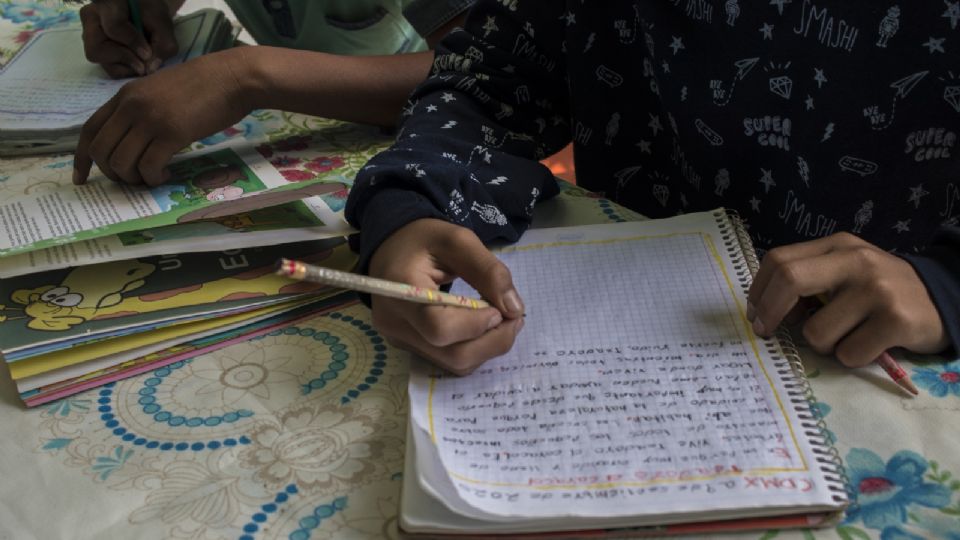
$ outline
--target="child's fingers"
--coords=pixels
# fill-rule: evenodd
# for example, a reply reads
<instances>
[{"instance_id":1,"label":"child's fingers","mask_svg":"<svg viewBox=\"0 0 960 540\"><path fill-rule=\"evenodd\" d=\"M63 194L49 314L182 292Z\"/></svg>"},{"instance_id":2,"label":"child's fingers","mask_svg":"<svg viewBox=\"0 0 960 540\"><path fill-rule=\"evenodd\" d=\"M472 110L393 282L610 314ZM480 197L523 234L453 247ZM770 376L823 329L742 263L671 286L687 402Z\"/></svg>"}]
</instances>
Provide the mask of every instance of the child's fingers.
<instances>
[{"instance_id":1,"label":"child's fingers","mask_svg":"<svg viewBox=\"0 0 960 540\"><path fill-rule=\"evenodd\" d=\"M389 298L381 297L373 300L381 304L379 307L390 313L395 317L403 319L413 327L424 341L436 347L443 347L456 343L479 338L492 328L496 327L504 320L502 314L494 307L478 310L449 306L417 304Z\"/></svg>"},{"instance_id":2,"label":"child's fingers","mask_svg":"<svg viewBox=\"0 0 960 540\"><path fill-rule=\"evenodd\" d=\"M151 58L152 52L144 37L130 21L127 1L115 0L96 3L101 26L107 37L114 41L124 45L133 50L140 59L146 62Z\"/></svg>"},{"instance_id":3,"label":"child's fingers","mask_svg":"<svg viewBox=\"0 0 960 540\"><path fill-rule=\"evenodd\" d=\"M748 296L748 302L756 308L760 298L764 295L772 277L784 267L793 261L819 256L844 248L863 241L852 235L841 233L809 241L778 247L770 250L764 258L753 280Z\"/></svg>"},{"instance_id":4,"label":"child's fingers","mask_svg":"<svg viewBox=\"0 0 960 540\"><path fill-rule=\"evenodd\" d=\"M125 64L131 67L140 75L145 74L146 64L130 49L118 43L111 41L106 41L102 45L97 55L98 59L97 62L101 64Z\"/></svg>"},{"instance_id":5,"label":"child's fingers","mask_svg":"<svg viewBox=\"0 0 960 540\"><path fill-rule=\"evenodd\" d=\"M135 124L121 139L111 153L109 159L109 168L127 183L134 184L141 184L145 182L139 170L139 163L142 156L150 144L152 137L150 133L140 126Z\"/></svg>"},{"instance_id":6,"label":"child's fingers","mask_svg":"<svg viewBox=\"0 0 960 540\"><path fill-rule=\"evenodd\" d=\"M760 296L754 300L755 314L753 322L755 333L764 336L770 335L802 297L808 297L838 289L845 282L857 271L856 265L857 261L850 250L835 253L801 258L779 265L772 269L767 285Z\"/></svg>"},{"instance_id":7,"label":"child's fingers","mask_svg":"<svg viewBox=\"0 0 960 540\"><path fill-rule=\"evenodd\" d=\"M437 347L423 341L417 337L415 331L410 327L398 336L387 336L402 348L413 351L438 366L457 375L468 375L487 360L506 354L512 346L524 323L523 317L504 322L477 339L457 343L444 347Z\"/></svg>"},{"instance_id":8,"label":"child's fingers","mask_svg":"<svg viewBox=\"0 0 960 540\"><path fill-rule=\"evenodd\" d=\"M82 38L86 58L91 62L103 65L108 74L115 79L129 76L144 75L146 67L142 59L131 49L127 46L110 39L102 28L99 15L95 11L87 10L93 6L85 6L80 12L83 28ZM122 70L112 64L119 64L128 66L130 70Z\"/></svg>"},{"instance_id":9,"label":"child's fingers","mask_svg":"<svg viewBox=\"0 0 960 540\"><path fill-rule=\"evenodd\" d=\"M165 60L177 54L178 50L178 45L176 41L172 17L165 6L160 3L148 3L143 6L143 22L145 30L149 36L150 46L154 57L161 60Z\"/></svg>"},{"instance_id":10,"label":"child's fingers","mask_svg":"<svg viewBox=\"0 0 960 540\"><path fill-rule=\"evenodd\" d=\"M147 73L147 69L146 64L142 61L128 48L115 42L108 41L101 44L100 49L95 53L96 58L95 62L104 66L105 70L107 65L119 65L129 67L134 76L139 75L141 76ZM108 74L112 75L108 69Z\"/></svg>"},{"instance_id":11,"label":"child's fingers","mask_svg":"<svg viewBox=\"0 0 960 540\"><path fill-rule=\"evenodd\" d=\"M829 354L833 352L839 342L865 320L870 314L872 303L868 295L854 288L847 287L840 290L830 301L809 318L802 328L803 335L808 344L816 351L821 354Z\"/></svg>"},{"instance_id":12,"label":"child's fingers","mask_svg":"<svg viewBox=\"0 0 960 540\"><path fill-rule=\"evenodd\" d=\"M800 298L797 303L784 318L784 323L791 325L797 324L807 319L814 312L822 306L821 302L816 297L812 297L808 298Z\"/></svg>"},{"instance_id":13,"label":"child's fingers","mask_svg":"<svg viewBox=\"0 0 960 540\"><path fill-rule=\"evenodd\" d=\"M836 346L835 353L836 357L845 365L849 367L860 367L872 363L877 357L888 349L897 345L897 326L879 317L871 317L855 329Z\"/></svg>"},{"instance_id":14,"label":"child's fingers","mask_svg":"<svg viewBox=\"0 0 960 540\"><path fill-rule=\"evenodd\" d=\"M115 111L102 125L90 143L89 154L100 169L103 174L112 180L122 183L133 183L115 172L111 163L111 156L124 137L133 125L125 116Z\"/></svg>"},{"instance_id":15,"label":"child's fingers","mask_svg":"<svg viewBox=\"0 0 960 540\"><path fill-rule=\"evenodd\" d=\"M139 171L141 176L146 184L152 186L157 186L167 181L170 177L170 171L166 167L172 157L183 146L165 138L154 138L141 157L139 163Z\"/></svg>"},{"instance_id":16,"label":"child's fingers","mask_svg":"<svg viewBox=\"0 0 960 540\"><path fill-rule=\"evenodd\" d=\"M145 73L126 64L114 63L112 64L101 64L101 66L104 70L111 78L116 79L129 78L139 76Z\"/></svg>"},{"instance_id":17,"label":"child's fingers","mask_svg":"<svg viewBox=\"0 0 960 540\"><path fill-rule=\"evenodd\" d=\"M523 303L514 286L509 269L486 248L475 233L466 228L456 227L437 245L431 246L431 250L442 266L450 273L460 277L476 289L482 297L500 310L506 318L514 319L522 316L524 312Z\"/></svg>"},{"instance_id":18,"label":"child's fingers","mask_svg":"<svg viewBox=\"0 0 960 540\"><path fill-rule=\"evenodd\" d=\"M118 97L114 96L91 116L84 124L81 129L77 147L75 152L74 165L73 183L78 185L86 182L93 162L90 150L91 144L103 125L112 115L118 104Z\"/></svg>"}]
</instances>

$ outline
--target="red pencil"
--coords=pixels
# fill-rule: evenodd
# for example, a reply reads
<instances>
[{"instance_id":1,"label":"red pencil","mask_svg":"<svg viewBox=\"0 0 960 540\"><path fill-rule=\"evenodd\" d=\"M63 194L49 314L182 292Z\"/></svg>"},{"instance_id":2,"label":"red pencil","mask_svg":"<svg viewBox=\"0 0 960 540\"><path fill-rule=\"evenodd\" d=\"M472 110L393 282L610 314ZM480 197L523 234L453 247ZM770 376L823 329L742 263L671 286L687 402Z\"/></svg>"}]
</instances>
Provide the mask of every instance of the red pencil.
<instances>
[{"instance_id":1,"label":"red pencil","mask_svg":"<svg viewBox=\"0 0 960 540\"><path fill-rule=\"evenodd\" d=\"M888 352L883 352L875 360L893 380L894 382L914 395L919 395L919 391L910 379L906 372Z\"/></svg>"}]
</instances>

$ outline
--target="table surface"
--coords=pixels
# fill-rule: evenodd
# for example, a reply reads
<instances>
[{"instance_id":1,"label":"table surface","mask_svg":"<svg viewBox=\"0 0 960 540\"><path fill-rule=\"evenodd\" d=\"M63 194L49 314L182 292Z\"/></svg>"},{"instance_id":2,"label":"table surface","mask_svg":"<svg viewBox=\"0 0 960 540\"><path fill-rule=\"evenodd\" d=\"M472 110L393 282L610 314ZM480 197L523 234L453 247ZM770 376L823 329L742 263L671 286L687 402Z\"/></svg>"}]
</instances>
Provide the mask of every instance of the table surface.
<instances>
[{"instance_id":1,"label":"table surface","mask_svg":"<svg viewBox=\"0 0 960 540\"><path fill-rule=\"evenodd\" d=\"M408 365L418 359L387 345L371 325L369 309L354 303L265 336L31 410L24 410L7 375L0 380L0 539L57 538L181 538L185 539L254 538L396 538L396 520L403 462ZM876 366L852 371L801 346L804 366L831 437L843 458L857 503L838 526L826 530L754 532L742 538L960 538L960 475L960 397L960 361L902 355L903 364L921 391L919 398L906 397ZM262 110L230 129L197 143L196 148L230 144L258 144L300 135L307 144L297 155L305 161L323 156L311 154L311 141L341 142L342 157L360 164L390 141L366 130L315 118ZM0 200L70 182L70 155L0 159ZM536 225L581 224L636 219L640 216L566 183L560 196L538 210ZM0 65L34 32L48 24L77 21L56 2L0 2ZM190 427L157 421L154 408L143 409L151 403L175 416L208 418L203 426Z\"/></svg>"}]
</instances>

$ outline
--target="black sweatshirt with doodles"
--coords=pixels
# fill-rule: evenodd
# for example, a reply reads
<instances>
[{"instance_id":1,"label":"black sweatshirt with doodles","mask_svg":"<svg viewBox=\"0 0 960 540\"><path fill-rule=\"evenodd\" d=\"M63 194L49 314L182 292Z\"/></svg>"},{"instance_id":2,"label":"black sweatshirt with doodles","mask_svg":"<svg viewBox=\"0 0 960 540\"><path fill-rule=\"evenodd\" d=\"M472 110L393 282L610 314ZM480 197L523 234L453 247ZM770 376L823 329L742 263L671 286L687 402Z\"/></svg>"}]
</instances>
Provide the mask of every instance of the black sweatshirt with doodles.
<instances>
[{"instance_id":1,"label":"black sweatshirt with doodles","mask_svg":"<svg viewBox=\"0 0 960 540\"><path fill-rule=\"evenodd\" d=\"M396 144L373 159L359 174L346 206L347 219L362 231L354 240L364 268L375 248L396 229L420 217L440 218L470 228L483 240L517 240L529 224L534 204L559 192L550 171L537 162L573 141L578 184L653 218L721 207L736 209L745 220L758 251L846 231L907 259L925 282L957 351L960 339L960 0L896 3L838 0L610 0L479 0L462 30L450 34L438 48L431 75L414 93L405 110Z\"/></svg>"}]
</instances>

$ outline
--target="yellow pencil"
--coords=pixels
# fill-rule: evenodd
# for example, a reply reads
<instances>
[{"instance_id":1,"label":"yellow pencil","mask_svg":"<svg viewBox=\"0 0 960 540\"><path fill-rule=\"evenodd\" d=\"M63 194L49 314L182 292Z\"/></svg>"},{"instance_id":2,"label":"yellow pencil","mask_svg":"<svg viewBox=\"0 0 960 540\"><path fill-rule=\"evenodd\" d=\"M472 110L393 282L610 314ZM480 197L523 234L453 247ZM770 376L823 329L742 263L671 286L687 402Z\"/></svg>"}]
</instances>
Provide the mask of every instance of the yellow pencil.
<instances>
[{"instance_id":1,"label":"yellow pencil","mask_svg":"<svg viewBox=\"0 0 960 540\"><path fill-rule=\"evenodd\" d=\"M407 284L311 265L298 261L282 259L277 266L276 274L299 280L321 283L332 286L359 291L371 294L422 303L479 309L490 307L489 303L481 299L447 293L437 290L419 287Z\"/></svg>"}]
</instances>

